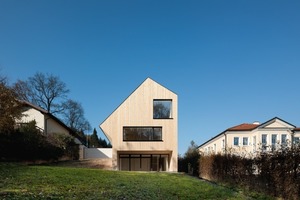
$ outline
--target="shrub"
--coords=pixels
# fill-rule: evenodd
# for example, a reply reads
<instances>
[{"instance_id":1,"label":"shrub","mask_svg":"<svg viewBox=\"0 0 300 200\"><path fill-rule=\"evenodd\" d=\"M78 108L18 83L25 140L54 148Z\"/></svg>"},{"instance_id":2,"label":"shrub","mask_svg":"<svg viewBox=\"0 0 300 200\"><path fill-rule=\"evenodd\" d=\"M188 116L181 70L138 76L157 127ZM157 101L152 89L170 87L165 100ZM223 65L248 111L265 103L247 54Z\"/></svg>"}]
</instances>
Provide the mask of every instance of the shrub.
<instances>
[{"instance_id":1,"label":"shrub","mask_svg":"<svg viewBox=\"0 0 300 200\"><path fill-rule=\"evenodd\" d=\"M295 147L283 150L279 150L268 154L263 153L253 158L240 156L231 154L216 154L201 156L199 169L200 177L214 181L220 182L237 186L242 186L249 189L266 193L278 197L283 197L286 199L299 199L300 195L300 146L293 146Z\"/></svg>"},{"instance_id":2,"label":"shrub","mask_svg":"<svg viewBox=\"0 0 300 200\"><path fill-rule=\"evenodd\" d=\"M199 167L199 160L200 156L198 151L197 149L197 145L193 142L195 141L191 141L191 145L189 146L187 151L184 156L185 157L178 156L178 171L181 172L185 172L191 175L198 176L199 176L199 171L198 173Z\"/></svg>"},{"instance_id":3,"label":"shrub","mask_svg":"<svg viewBox=\"0 0 300 200\"><path fill-rule=\"evenodd\" d=\"M35 121L29 123L25 126L23 126L15 130L10 132L0 133L0 160L19 161L24 161L47 160L56 160L65 155L69 156L73 159L79 158L78 146L74 142L72 138L68 136L62 136L62 134L53 134L53 137L59 138L55 141L51 141L50 137L45 136L41 134L39 130L35 128Z\"/></svg>"}]
</instances>

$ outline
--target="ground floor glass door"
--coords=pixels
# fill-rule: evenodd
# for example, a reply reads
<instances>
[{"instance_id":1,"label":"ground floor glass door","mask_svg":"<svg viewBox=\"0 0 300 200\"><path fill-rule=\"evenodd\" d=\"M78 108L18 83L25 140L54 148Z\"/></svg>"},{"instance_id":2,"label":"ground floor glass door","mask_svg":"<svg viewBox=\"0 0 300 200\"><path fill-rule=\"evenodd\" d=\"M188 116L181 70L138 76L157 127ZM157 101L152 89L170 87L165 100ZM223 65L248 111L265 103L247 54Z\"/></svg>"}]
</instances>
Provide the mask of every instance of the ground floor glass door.
<instances>
[{"instance_id":1,"label":"ground floor glass door","mask_svg":"<svg viewBox=\"0 0 300 200\"><path fill-rule=\"evenodd\" d=\"M169 156L166 154L119 154L119 170L132 171L167 171L168 167L169 160Z\"/></svg>"}]
</instances>

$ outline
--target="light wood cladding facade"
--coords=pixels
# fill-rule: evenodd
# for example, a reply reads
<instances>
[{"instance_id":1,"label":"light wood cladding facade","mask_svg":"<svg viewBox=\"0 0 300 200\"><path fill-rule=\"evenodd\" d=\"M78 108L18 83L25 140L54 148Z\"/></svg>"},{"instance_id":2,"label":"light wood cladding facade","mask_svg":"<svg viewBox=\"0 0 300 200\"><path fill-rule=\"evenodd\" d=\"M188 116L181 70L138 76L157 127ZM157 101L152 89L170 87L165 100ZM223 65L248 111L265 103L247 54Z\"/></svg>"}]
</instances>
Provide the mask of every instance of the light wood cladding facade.
<instances>
[{"instance_id":1,"label":"light wood cladding facade","mask_svg":"<svg viewBox=\"0 0 300 200\"><path fill-rule=\"evenodd\" d=\"M100 124L100 128L107 137L112 145L112 163L113 169L119 170L120 161L119 159L121 154L136 154L134 155L142 154L157 155L159 154L168 155L166 171L177 171L178 140L178 98L176 94L149 78L147 78L118 108L107 118ZM123 141L123 127L162 127L162 141ZM168 119L153 119L153 101L157 99L166 100L172 100L172 116Z\"/></svg>"}]
</instances>

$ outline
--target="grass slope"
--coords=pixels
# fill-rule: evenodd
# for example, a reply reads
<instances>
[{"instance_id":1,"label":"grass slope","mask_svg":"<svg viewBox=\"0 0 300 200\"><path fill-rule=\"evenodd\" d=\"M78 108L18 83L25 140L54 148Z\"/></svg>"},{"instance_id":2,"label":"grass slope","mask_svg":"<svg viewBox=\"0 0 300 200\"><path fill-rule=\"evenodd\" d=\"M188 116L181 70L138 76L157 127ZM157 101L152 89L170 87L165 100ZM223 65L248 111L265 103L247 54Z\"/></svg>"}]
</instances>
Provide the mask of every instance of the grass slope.
<instances>
[{"instance_id":1,"label":"grass slope","mask_svg":"<svg viewBox=\"0 0 300 200\"><path fill-rule=\"evenodd\" d=\"M123 172L121 171L107 171L96 169L90 169L66 167L40 166L27 166L18 164L0 163L0 199L120 199L124 200L133 199L198 199L245 199L244 195L225 188L208 183L195 178L180 174L162 173Z\"/></svg>"}]
</instances>

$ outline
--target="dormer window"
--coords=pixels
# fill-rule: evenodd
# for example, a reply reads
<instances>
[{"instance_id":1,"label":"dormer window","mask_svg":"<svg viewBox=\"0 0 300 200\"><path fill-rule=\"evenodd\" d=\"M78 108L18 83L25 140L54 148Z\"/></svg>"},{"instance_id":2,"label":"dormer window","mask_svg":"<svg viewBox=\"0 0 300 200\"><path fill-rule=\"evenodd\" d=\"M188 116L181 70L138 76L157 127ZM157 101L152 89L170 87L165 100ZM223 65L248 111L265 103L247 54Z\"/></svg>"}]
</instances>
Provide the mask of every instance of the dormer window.
<instances>
[{"instance_id":1,"label":"dormer window","mask_svg":"<svg viewBox=\"0 0 300 200\"><path fill-rule=\"evenodd\" d=\"M172 100L163 100L159 99L157 100L153 100L153 119L172 119Z\"/></svg>"}]
</instances>

